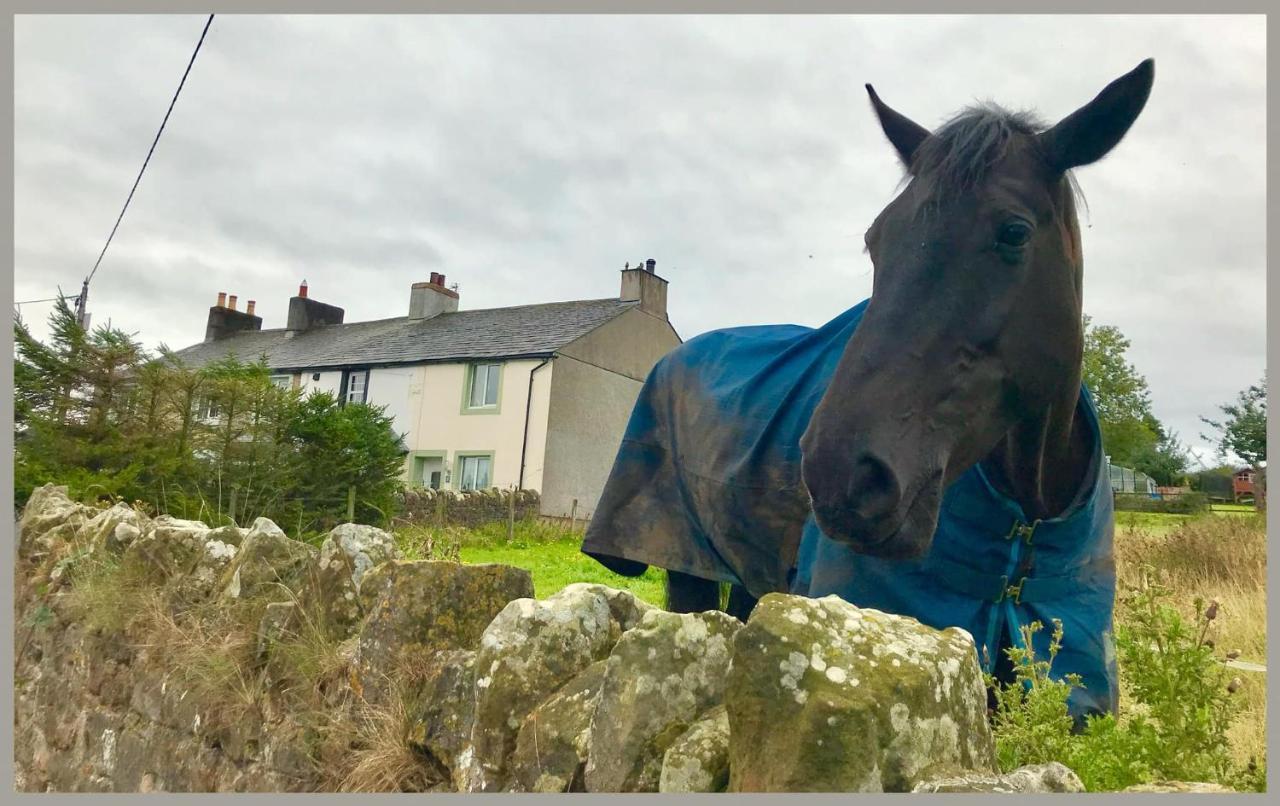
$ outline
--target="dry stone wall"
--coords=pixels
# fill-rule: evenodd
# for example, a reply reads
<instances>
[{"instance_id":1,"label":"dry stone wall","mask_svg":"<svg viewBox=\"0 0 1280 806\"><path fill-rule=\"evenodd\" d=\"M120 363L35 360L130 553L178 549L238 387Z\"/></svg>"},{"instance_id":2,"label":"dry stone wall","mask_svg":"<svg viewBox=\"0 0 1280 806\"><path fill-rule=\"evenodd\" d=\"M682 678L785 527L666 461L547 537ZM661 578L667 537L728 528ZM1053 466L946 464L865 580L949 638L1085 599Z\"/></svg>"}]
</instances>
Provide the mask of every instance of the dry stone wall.
<instances>
[{"instance_id":1,"label":"dry stone wall","mask_svg":"<svg viewBox=\"0 0 1280 806\"><path fill-rule=\"evenodd\" d=\"M998 776L985 711L986 697L971 638L960 630L935 631L908 619L853 607L840 600L767 595L745 625L723 613L672 614L604 585L576 584L538 601L528 572L513 567L404 560L390 535L369 526L339 525L317 548L292 539L265 518L244 529L145 516L122 505L100 510L71 501L61 487L36 489L19 524L16 724L17 786L24 791L313 791L337 788L478 792L951 791L1071 791L1079 782L1064 769L1022 771L1013 778ZM253 615L251 646L210 643L202 662L214 669L220 651L244 660L213 685L178 667L154 625L219 611ZM150 620L102 624L84 618L83 600L94 562L152 593ZM332 669L306 669L297 635L335 644ZM332 725L342 718L363 726L334 758ZM369 749L389 734L395 751L380 756ZM387 766L417 771L388 778ZM351 761L341 781L332 771Z\"/></svg>"}]
</instances>

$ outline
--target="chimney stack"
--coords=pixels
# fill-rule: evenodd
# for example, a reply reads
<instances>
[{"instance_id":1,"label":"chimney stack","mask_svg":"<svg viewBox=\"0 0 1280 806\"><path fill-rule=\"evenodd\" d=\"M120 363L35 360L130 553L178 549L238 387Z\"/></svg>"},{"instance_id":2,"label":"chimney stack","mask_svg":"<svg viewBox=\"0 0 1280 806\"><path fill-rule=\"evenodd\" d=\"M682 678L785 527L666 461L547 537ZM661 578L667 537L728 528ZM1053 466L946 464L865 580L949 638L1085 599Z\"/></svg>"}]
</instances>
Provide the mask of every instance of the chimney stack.
<instances>
[{"instance_id":1,"label":"chimney stack","mask_svg":"<svg viewBox=\"0 0 1280 806\"><path fill-rule=\"evenodd\" d=\"M261 331L262 319L254 314L255 302L249 300L246 312L235 311L237 296L219 292L216 305L209 309L204 341L208 342L222 339L242 331Z\"/></svg>"},{"instance_id":2,"label":"chimney stack","mask_svg":"<svg viewBox=\"0 0 1280 806\"><path fill-rule=\"evenodd\" d=\"M344 316L344 309L316 301L307 297L308 285L304 279L299 287L298 295L290 299L288 311L286 329L293 332L308 330L316 326L342 324Z\"/></svg>"},{"instance_id":3,"label":"chimney stack","mask_svg":"<svg viewBox=\"0 0 1280 806\"><path fill-rule=\"evenodd\" d=\"M254 314L256 304L254 300L248 300L245 313L248 315L253 316Z\"/></svg>"},{"instance_id":4,"label":"chimney stack","mask_svg":"<svg viewBox=\"0 0 1280 806\"><path fill-rule=\"evenodd\" d=\"M429 281L416 283L411 286L411 296L408 317L412 319L429 319L441 314L458 311L459 297L457 292L445 287L445 274L431 272Z\"/></svg>"},{"instance_id":5,"label":"chimney stack","mask_svg":"<svg viewBox=\"0 0 1280 806\"><path fill-rule=\"evenodd\" d=\"M624 301L638 301L640 309L662 319L667 319L666 303L668 282L655 273L656 261L651 258L641 263L637 263L635 267L622 270L622 280L619 298Z\"/></svg>"}]
</instances>

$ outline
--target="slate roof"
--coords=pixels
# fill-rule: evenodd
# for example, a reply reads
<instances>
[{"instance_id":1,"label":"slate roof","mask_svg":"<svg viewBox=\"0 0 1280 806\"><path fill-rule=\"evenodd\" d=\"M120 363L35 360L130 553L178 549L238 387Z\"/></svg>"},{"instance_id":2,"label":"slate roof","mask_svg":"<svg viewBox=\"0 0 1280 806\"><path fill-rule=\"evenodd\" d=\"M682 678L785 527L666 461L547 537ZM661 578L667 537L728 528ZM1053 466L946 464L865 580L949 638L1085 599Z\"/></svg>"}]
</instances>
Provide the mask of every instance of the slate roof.
<instances>
[{"instance_id":1,"label":"slate roof","mask_svg":"<svg viewBox=\"0 0 1280 806\"><path fill-rule=\"evenodd\" d=\"M411 363L461 361L488 358L545 357L639 303L610 298L487 309L458 311L416 321L406 317L315 327L307 331L291 333L284 328L243 332L212 342L200 343L177 351L178 356L195 367L232 354L244 361L254 361L265 354L269 366L276 370Z\"/></svg>"}]
</instances>

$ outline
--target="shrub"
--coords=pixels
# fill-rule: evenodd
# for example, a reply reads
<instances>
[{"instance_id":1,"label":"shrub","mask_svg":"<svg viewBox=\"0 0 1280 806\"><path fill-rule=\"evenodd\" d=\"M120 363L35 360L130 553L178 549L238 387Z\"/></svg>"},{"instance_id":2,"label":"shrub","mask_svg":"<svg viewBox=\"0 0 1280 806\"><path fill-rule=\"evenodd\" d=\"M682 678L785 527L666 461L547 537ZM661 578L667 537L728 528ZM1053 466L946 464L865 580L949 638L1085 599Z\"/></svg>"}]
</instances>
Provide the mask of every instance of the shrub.
<instances>
[{"instance_id":1,"label":"shrub","mask_svg":"<svg viewBox=\"0 0 1280 806\"><path fill-rule=\"evenodd\" d=\"M1014 683L993 686L996 698L994 725L999 763L1007 771L1021 765L1059 761L1074 769L1090 791L1118 790L1135 784L1166 780L1210 781L1241 788L1265 788L1265 769L1254 762L1242 769L1231 761L1226 733L1240 706L1233 695L1240 685L1217 660L1209 634L1218 615L1219 604L1197 600L1194 617L1190 621L1169 604L1170 590L1152 581L1148 573L1139 587L1121 600L1126 618L1118 625L1115 636L1119 664L1133 704L1126 715L1089 718L1079 733L1072 733L1073 724L1067 710L1067 698L1080 679L1053 680L1049 673L1061 640L1062 628L1056 621L1048 659L1036 658L1029 641L1040 624L1023 629L1026 648L1008 650L1017 675Z\"/></svg>"}]
</instances>

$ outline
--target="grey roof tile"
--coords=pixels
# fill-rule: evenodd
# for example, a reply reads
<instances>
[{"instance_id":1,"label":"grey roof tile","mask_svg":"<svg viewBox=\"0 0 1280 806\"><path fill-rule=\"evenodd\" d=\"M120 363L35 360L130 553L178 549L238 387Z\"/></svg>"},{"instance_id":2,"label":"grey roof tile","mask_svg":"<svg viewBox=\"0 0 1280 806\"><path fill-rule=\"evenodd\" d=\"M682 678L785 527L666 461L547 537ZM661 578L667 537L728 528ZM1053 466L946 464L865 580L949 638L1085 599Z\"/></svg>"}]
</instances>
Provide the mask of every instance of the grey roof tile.
<instances>
[{"instance_id":1,"label":"grey roof tile","mask_svg":"<svg viewBox=\"0 0 1280 806\"><path fill-rule=\"evenodd\" d=\"M248 362L265 355L272 369L305 369L329 367L547 356L639 303L611 298L453 312L422 320L411 320L406 317L316 327L308 331L292 333L284 329L248 331L213 342L200 343L175 352L184 361L195 367L232 354Z\"/></svg>"}]
</instances>

